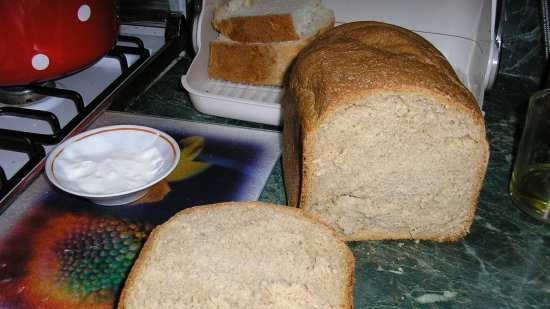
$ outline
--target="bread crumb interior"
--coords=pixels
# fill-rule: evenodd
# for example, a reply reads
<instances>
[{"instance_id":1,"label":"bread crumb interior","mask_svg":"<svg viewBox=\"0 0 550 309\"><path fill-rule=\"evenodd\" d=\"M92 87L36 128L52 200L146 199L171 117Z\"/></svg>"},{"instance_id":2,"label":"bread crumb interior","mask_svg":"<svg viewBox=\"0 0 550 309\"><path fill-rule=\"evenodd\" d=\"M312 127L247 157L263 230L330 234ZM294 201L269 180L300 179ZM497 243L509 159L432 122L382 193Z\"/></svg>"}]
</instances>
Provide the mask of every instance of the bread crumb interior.
<instances>
[{"instance_id":1,"label":"bread crumb interior","mask_svg":"<svg viewBox=\"0 0 550 309\"><path fill-rule=\"evenodd\" d=\"M239 207L225 207L223 211L200 211L181 218L162 227L162 237L156 242L144 261L147 267L142 268L129 291L125 308L220 308L235 309L259 308L272 309L291 308L295 309L304 308L314 309L343 308L346 272L348 267L341 249L344 244L329 233L324 226L265 207L247 208L245 212Z\"/></svg>"},{"instance_id":2,"label":"bread crumb interior","mask_svg":"<svg viewBox=\"0 0 550 309\"><path fill-rule=\"evenodd\" d=\"M366 233L382 239L386 235L399 235L399 238L431 239L460 233L466 224L480 167L484 164L483 148L479 139L482 135L469 116L453 109L447 108L432 97L416 94L385 93L374 95L334 112L316 131L312 145L312 159L310 163L311 179L308 203L304 208L316 214L348 237Z\"/></svg>"}]
</instances>

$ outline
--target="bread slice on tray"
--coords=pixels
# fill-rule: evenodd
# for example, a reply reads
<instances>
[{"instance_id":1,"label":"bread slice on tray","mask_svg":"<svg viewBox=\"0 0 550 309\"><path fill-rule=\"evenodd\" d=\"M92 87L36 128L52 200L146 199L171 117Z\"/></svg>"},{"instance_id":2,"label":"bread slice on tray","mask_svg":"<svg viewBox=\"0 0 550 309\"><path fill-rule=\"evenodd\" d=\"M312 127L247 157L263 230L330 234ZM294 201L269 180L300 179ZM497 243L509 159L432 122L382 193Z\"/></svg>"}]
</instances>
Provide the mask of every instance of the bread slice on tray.
<instances>
[{"instance_id":1,"label":"bread slice on tray","mask_svg":"<svg viewBox=\"0 0 550 309\"><path fill-rule=\"evenodd\" d=\"M296 0L292 1L286 0L225 0L215 9L212 23L215 29L225 36L236 42L266 42L293 41L311 37L317 34L322 29L326 28L334 23L334 13L323 6L320 0Z\"/></svg>"},{"instance_id":2,"label":"bread slice on tray","mask_svg":"<svg viewBox=\"0 0 550 309\"><path fill-rule=\"evenodd\" d=\"M212 22L214 27L220 32L220 36L210 43L210 50L208 68L208 76L212 79L259 86L283 86L287 72L298 53L317 36L334 26L334 13L321 5L320 1L310 0L287 1L277 0L253 0L249 1L235 0L224 1L216 8Z\"/></svg>"},{"instance_id":3,"label":"bread slice on tray","mask_svg":"<svg viewBox=\"0 0 550 309\"><path fill-rule=\"evenodd\" d=\"M305 215L299 210L288 207L252 202L235 202L190 208L179 213L167 222L156 228L149 237L132 269L122 292L118 307L127 309L170 308L202 309L207 308L231 309L238 308L276 309L286 308L329 309L352 308L352 294L354 263L353 255L344 242L338 238L334 230Z\"/></svg>"},{"instance_id":4,"label":"bread slice on tray","mask_svg":"<svg viewBox=\"0 0 550 309\"><path fill-rule=\"evenodd\" d=\"M297 58L290 74L287 100L283 103L284 167L285 182L290 206L298 206L320 218L340 232L348 240L397 239L456 240L467 233L473 220L478 197L485 173L488 159L488 146L482 114L472 94L462 85L450 65L439 51L419 35L399 27L376 22L356 22L339 26L324 34L308 46Z\"/></svg>"},{"instance_id":5,"label":"bread slice on tray","mask_svg":"<svg viewBox=\"0 0 550 309\"><path fill-rule=\"evenodd\" d=\"M270 43L241 43L233 41L223 37L221 37L210 43L210 52L208 68L208 74L211 79L230 81L236 83L264 86L279 86L283 85L287 70L291 65L294 59L297 55L312 39L302 39L294 41L290 41Z\"/></svg>"}]
</instances>

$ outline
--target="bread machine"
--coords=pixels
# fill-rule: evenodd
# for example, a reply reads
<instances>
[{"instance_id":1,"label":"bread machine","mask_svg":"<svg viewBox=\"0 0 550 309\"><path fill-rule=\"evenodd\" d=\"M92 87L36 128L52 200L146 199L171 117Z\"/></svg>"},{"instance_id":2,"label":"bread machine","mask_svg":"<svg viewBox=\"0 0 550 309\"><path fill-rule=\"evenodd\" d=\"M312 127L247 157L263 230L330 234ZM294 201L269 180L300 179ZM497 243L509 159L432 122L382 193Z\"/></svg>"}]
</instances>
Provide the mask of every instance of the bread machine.
<instances>
[{"instance_id":1,"label":"bread machine","mask_svg":"<svg viewBox=\"0 0 550 309\"><path fill-rule=\"evenodd\" d=\"M335 12L336 25L359 20L374 20L398 25L411 30L424 37L443 53L455 70L458 76L475 97L478 103L482 107L485 90L492 86L497 72L500 49L500 29L498 20L499 4L497 0L418 0L414 1L400 0L322 0L323 4ZM217 37L218 33L211 26L212 13L218 0L205 0L202 6L200 15L193 22L193 45L197 53L187 73L180 78L183 86L189 93L192 102L196 109L207 114L279 126L281 113L280 102L284 90L277 87L262 87L239 84L209 79L207 71L209 52L208 43Z\"/></svg>"}]
</instances>

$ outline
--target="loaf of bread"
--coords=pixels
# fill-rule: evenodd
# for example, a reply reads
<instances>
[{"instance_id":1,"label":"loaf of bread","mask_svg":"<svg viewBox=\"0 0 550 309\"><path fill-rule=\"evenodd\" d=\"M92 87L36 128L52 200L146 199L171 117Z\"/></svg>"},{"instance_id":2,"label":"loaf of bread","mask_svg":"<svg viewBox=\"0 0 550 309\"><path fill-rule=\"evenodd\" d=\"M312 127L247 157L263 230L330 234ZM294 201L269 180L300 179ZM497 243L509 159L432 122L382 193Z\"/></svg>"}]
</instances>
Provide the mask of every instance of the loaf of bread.
<instances>
[{"instance_id":1,"label":"loaf of bread","mask_svg":"<svg viewBox=\"0 0 550 309\"><path fill-rule=\"evenodd\" d=\"M255 42L266 42L293 41L313 37L321 30L334 23L334 13L323 6L320 0L223 0L214 12L212 23L216 30L233 41L250 43Z\"/></svg>"},{"instance_id":2,"label":"loaf of bread","mask_svg":"<svg viewBox=\"0 0 550 309\"><path fill-rule=\"evenodd\" d=\"M343 241L338 238L334 230L305 215L301 211L289 207L250 202L240 202L196 207L182 211L167 222L156 228L149 237L129 275L122 292L118 308L133 309L180 308L195 309L214 308L223 309L246 308L279 309L283 308L302 309L331 309L352 308L352 296L354 261L352 253Z\"/></svg>"},{"instance_id":3,"label":"loaf of bread","mask_svg":"<svg viewBox=\"0 0 550 309\"><path fill-rule=\"evenodd\" d=\"M312 43L297 57L290 75L286 98L283 104L284 125L284 177L290 205L300 207L331 225L348 240L401 239L420 239L440 241L456 240L467 233L472 222L488 159L488 150L483 117L473 96L461 83L443 55L427 41L410 31L396 26L375 22L356 22L339 26L324 34Z\"/></svg>"}]
</instances>

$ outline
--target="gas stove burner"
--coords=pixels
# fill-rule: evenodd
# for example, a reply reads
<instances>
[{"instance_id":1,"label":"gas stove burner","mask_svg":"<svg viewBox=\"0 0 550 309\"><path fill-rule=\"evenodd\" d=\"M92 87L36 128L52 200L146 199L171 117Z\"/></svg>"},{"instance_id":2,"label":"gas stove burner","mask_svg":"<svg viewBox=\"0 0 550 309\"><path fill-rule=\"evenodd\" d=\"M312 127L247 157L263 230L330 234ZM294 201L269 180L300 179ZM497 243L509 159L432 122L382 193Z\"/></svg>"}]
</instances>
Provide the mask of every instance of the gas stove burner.
<instances>
[{"instance_id":1,"label":"gas stove burner","mask_svg":"<svg viewBox=\"0 0 550 309\"><path fill-rule=\"evenodd\" d=\"M49 95L39 92L35 91L35 85L27 86L0 87L0 105L2 104L16 106L22 106L29 105L37 101L42 99ZM41 84L36 85L37 86L51 88L55 88L55 81L48 81Z\"/></svg>"}]
</instances>

